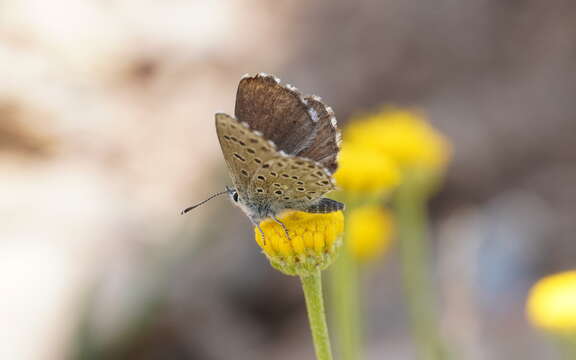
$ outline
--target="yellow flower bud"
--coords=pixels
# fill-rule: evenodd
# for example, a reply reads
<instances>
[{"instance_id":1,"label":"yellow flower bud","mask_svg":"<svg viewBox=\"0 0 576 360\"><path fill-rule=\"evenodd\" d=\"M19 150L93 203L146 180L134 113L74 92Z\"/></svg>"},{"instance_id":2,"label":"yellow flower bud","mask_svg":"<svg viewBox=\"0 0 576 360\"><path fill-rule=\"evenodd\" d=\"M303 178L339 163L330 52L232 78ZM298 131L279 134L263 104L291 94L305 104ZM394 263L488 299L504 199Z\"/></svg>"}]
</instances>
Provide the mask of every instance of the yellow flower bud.
<instances>
[{"instance_id":1,"label":"yellow flower bud","mask_svg":"<svg viewBox=\"0 0 576 360\"><path fill-rule=\"evenodd\" d=\"M335 174L335 178L338 186L343 190L355 195L376 196L398 185L400 178L400 172L397 166L390 158L375 150L367 147L351 143L345 141L339 156L339 167Z\"/></svg>"},{"instance_id":2,"label":"yellow flower bud","mask_svg":"<svg viewBox=\"0 0 576 360\"><path fill-rule=\"evenodd\" d=\"M422 115L415 112L391 108L373 115L360 117L347 128L343 135L346 142L357 144L361 144L366 147L380 151L396 161L401 168L420 168L432 170L440 170L444 168L451 155L451 147L448 141L426 121Z\"/></svg>"},{"instance_id":3,"label":"yellow flower bud","mask_svg":"<svg viewBox=\"0 0 576 360\"><path fill-rule=\"evenodd\" d=\"M392 215L388 210L376 205L368 205L352 209L348 215L347 225L347 235L346 239L348 248L351 254L360 261L367 261L376 258L385 252L389 247L394 230Z\"/></svg>"},{"instance_id":4,"label":"yellow flower bud","mask_svg":"<svg viewBox=\"0 0 576 360\"><path fill-rule=\"evenodd\" d=\"M296 211L291 211L283 214L278 219L288 228L289 238L280 224L276 223L273 219L266 219L259 224L265 235L265 243L258 229L254 228L256 241L268 258L272 266L284 273L290 275L308 276L329 266L335 258L336 252L341 243L341 238L344 228L344 216L341 211L324 214L314 214Z\"/></svg>"},{"instance_id":5,"label":"yellow flower bud","mask_svg":"<svg viewBox=\"0 0 576 360\"><path fill-rule=\"evenodd\" d=\"M526 312L529 319L535 326L551 332L560 334L571 333L576 334L576 270L559 273L545 277L537 282L532 288L529 294L526 306Z\"/></svg>"}]
</instances>

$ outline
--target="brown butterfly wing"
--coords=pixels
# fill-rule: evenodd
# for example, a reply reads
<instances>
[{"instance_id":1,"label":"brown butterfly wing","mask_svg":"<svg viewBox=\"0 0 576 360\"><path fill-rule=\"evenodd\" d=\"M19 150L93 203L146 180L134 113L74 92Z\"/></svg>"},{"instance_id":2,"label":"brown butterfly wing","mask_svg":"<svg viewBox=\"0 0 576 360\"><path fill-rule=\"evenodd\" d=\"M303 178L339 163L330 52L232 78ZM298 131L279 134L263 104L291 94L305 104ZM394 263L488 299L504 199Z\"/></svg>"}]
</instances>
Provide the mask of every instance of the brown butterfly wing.
<instances>
[{"instance_id":1,"label":"brown butterfly wing","mask_svg":"<svg viewBox=\"0 0 576 360\"><path fill-rule=\"evenodd\" d=\"M308 144L296 154L299 156L308 158L314 160L322 165L332 173L336 172L337 166L337 158L339 150L340 134L336 124L336 120L333 112L331 108L322 103L318 97L311 96L304 98L308 105L316 112L318 119L317 125L314 132L314 136L310 139Z\"/></svg>"},{"instance_id":2,"label":"brown butterfly wing","mask_svg":"<svg viewBox=\"0 0 576 360\"><path fill-rule=\"evenodd\" d=\"M274 145L265 140L259 133L251 130L248 127L227 114L217 113L215 119L217 134L225 161L227 165L233 183L237 191L241 194L246 194L252 177L258 168L271 159L279 155Z\"/></svg>"},{"instance_id":3,"label":"brown butterfly wing","mask_svg":"<svg viewBox=\"0 0 576 360\"><path fill-rule=\"evenodd\" d=\"M314 134L317 123L310 112L310 108L297 90L292 87L280 85L279 80L271 75L259 74L254 76L245 77L240 81L237 92L235 110L235 116L241 122L245 122L253 129L261 132L265 138L272 141L278 149L288 154L295 154L307 145Z\"/></svg>"},{"instance_id":4,"label":"brown butterfly wing","mask_svg":"<svg viewBox=\"0 0 576 360\"><path fill-rule=\"evenodd\" d=\"M262 199L258 202L270 204L272 209L276 211L287 209L306 210L313 204L317 203L320 198L329 191L334 190L334 184L328 172L320 165L311 160L293 156L279 156L271 159L258 168L250 183L250 191L252 199Z\"/></svg>"}]
</instances>

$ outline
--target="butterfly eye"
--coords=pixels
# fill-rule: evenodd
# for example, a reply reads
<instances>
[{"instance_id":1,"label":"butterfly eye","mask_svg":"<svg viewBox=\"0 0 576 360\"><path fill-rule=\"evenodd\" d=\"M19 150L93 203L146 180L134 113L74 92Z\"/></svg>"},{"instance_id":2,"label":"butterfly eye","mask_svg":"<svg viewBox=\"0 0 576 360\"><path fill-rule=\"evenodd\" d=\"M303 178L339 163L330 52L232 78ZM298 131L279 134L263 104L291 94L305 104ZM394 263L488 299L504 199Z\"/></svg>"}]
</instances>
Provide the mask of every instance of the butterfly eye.
<instances>
[{"instance_id":1,"label":"butterfly eye","mask_svg":"<svg viewBox=\"0 0 576 360\"><path fill-rule=\"evenodd\" d=\"M232 197L234 198L232 199L236 202L238 202L239 197L237 192L235 192Z\"/></svg>"}]
</instances>

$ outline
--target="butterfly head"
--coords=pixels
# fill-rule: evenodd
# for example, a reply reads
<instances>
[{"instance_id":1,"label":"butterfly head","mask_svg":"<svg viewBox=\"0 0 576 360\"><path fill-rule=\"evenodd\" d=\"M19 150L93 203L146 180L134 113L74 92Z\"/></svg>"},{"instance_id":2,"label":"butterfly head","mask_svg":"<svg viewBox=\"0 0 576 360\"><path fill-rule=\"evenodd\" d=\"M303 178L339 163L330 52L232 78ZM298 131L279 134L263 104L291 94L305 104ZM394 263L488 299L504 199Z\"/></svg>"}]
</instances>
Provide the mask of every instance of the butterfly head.
<instances>
[{"instance_id":1,"label":"butterfly head","mask_svg":"<svg viewBox=\"0 0 576 360\"><path fill-rule=\"evenodd\" d=\"M253 223L259 223L264 219L272 215L270 208L270 206L254 201L250 201L246 199L234 188L226 187L226 191L228 194L232 203L233 203L237 206L250 218Z\"/></svg>"},{"instance_id":2,"label":"butterfly head","mask_svg":"<svg viewBox=\"0 0 576 360\"><path fill-rule=\"evenodd\" d=\"M230 198L233 203L237 204L239 201L239 195L236 189L226 186L225 189Z\"/></svg>"}]
</instances>

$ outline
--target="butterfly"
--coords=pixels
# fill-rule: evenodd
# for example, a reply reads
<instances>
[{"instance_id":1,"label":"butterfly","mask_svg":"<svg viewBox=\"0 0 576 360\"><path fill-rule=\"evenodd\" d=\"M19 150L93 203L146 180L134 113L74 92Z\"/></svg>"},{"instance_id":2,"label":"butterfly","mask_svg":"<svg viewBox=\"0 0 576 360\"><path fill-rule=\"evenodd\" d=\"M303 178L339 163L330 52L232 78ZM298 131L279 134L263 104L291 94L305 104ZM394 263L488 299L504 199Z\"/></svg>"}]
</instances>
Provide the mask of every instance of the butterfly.
<instances>
[{"instance_id":1,"label":"butterfly","mask_svg":"<svg viewBox=\"0 0 576 360\"><path fill-rule=\"evenodd\" d=\"M182 211L187 212L218 195L228 194L233 203L240 207L264 237L262 230L259 225L262 220L271 218L282 226L288 237L288 230L276 216L287 210L296 210L311 213L328 213L343 210L344 204L322 196L336 188L332 175L336 172L340 138L340 134L333 111L316 96L304 96L297 89L290 85L283 86L277 77L262 73L253 76L245 75L238 85L234 117L224 113L216 113L215 120L217 136L234 186Z\"/></svg>"}]
</instances>

